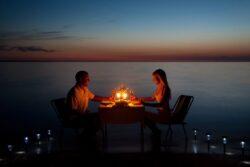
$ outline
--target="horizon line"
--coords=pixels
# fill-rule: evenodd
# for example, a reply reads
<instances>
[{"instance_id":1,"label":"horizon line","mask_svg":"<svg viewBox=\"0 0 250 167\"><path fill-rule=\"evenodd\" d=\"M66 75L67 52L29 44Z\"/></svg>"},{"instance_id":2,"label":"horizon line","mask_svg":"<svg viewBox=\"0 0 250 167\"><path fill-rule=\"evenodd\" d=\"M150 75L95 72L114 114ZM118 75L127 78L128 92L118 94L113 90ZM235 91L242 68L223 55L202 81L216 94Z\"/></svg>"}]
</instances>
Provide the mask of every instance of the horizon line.
<instances>
[{"instance_id":1,"label":"horizon line","mask_svg":"<svg viewBox=\"0 0 250 167\"><path fill-rule=\"evenodd\" d=\"M105 59L106 58L97 58L93 59L89 58L83 59L85 58L36 58L38 59L32 58L18 58L20 59L14 58L4 58L0 58L0 62L250 62L250 55L243 55L241 56L236 56L238 57L232 56L214 56L208 57L210 56L200 57L196 57L192 56L188 57L178 57L180 58L172 57L159 57L155 56L154 58L150 57L145 58L147 57L141 58L137 57L132 59L132 58L125 57Z\"/></svg>"},{"instance_id":2,"label":"horizon line","mask_svg":"<svg viewBox=\"0 0 250 167\"><path fill-rule=\"evenodd\" d=\"M153 61L145 60L123 60L125 61L119 60L0 60L0 63L5 62L49 62L82 62L114 62L145 62L145 63L152 62L250 62L250 60L151 60Z\"/></svg>"}]
</instances>

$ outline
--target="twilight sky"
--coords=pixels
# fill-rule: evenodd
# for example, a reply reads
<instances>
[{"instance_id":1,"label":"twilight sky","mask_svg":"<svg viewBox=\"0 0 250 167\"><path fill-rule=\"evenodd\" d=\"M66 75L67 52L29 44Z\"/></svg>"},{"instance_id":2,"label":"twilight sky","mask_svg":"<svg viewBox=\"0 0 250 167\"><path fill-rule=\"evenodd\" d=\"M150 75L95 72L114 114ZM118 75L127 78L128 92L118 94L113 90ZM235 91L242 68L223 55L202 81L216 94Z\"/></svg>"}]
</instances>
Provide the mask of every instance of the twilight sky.
<instances>
[{"instance_id":1,"label":"twilight sky","mask_svg":"<svg viewBox=\"0 0 250 167\"><path fill-rule=\"evenodd\" d=\"M125 61L129 61L138 60L142 61L173 60L222 60L250 60L250 0L136 0L0 0L0 60L57 60L108 61L112 60Z\"/></svg>"}]
</instances>

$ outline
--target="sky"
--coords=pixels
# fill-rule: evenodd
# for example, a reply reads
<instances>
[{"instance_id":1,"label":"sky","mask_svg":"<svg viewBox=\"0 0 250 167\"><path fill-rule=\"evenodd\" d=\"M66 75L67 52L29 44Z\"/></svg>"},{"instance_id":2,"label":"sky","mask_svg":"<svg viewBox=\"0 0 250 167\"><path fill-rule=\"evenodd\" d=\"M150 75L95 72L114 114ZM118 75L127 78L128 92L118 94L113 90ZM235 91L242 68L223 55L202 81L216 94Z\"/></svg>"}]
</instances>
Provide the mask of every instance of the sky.
<instances>
[{"instance_id":1,"label":"sky","mask_svg":"<svg viewBox=\"0 0 250 167\"><path fill-rule=\"evenodd\" d=\"M69 61L178 61L208 60L215 61L219 60L232 61L250 61L250 0L34 0L0 0L0 60L13 60L17 61L21 60L48 61L52 60Z\"/></svg>"}]
</instances>

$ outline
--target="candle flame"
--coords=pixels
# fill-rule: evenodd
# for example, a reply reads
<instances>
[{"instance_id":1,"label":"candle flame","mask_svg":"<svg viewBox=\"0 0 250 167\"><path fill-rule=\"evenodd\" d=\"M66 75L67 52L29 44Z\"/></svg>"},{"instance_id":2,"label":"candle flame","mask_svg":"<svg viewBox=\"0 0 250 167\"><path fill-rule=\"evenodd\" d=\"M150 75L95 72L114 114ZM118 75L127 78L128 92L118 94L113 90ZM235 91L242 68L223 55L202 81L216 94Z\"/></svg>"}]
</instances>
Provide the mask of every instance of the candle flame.
<instances>
[{"instance_id":1,"label":"candle flame","mask_svg":"<svg viewBox=\"0 0 250 167\"><path fill-rule=\"evenodd\" d=\"M121 93L119 92L118 93L117 91L116 96L118 99L121 97Z\"/></svg>"},{"instance_id":2,"label":"candle flame","mask_svg":"<svg viewBox=\"0 0 250 167\"><path fill-rule=\"evenodd\" d=\"M127 99L128 95L127 93L123 93L122 95L123 99Z\"/></svg>"},{"instance_id":3,"label":"candle flame","mask_svg":"<svg viewBox=\"0 0 250 167\"><path fill-rule=\"evenodd\" d=\"M116 100L121 101L122 99L122 101L126 100L125 101L130 99L132 97L133 93L130 89L122 85L123 86L121 86L118 88L114 90L113 91L113 96L115 99Z\"/></svg>"}]
</instances>

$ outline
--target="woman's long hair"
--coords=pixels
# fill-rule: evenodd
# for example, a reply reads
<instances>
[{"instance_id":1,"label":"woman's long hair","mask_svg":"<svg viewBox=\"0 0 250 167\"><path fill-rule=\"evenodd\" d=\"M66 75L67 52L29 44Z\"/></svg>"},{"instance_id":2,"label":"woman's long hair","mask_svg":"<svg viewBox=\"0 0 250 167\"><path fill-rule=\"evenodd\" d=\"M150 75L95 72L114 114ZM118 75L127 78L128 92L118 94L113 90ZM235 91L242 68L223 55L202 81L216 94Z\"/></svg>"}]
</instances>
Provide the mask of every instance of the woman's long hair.
<instances>
[{"instance_id":1,"label":"woman's long hair","mask_svg":"<svg viewBox=\"0 0 250 167\"><path fill-rule=\"evenodd\" d=\"M167 99L171 99L171 90L168 83L167 76L164 70L160 69L158 69L154 71L153 74L153 75L157 75L163 83L164 84L166 88L166 92L167 94L166 95Z\"/></svg>"}]
</instances>

